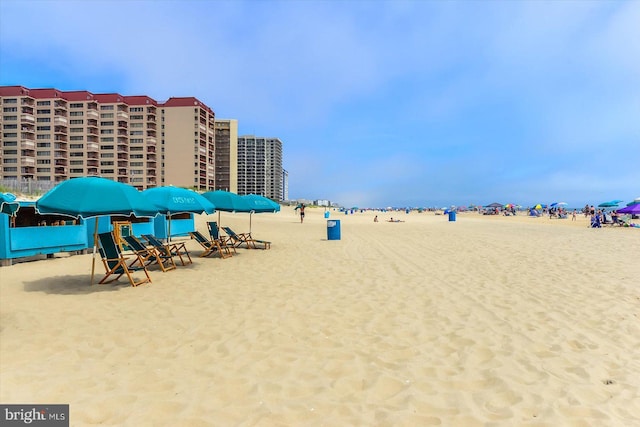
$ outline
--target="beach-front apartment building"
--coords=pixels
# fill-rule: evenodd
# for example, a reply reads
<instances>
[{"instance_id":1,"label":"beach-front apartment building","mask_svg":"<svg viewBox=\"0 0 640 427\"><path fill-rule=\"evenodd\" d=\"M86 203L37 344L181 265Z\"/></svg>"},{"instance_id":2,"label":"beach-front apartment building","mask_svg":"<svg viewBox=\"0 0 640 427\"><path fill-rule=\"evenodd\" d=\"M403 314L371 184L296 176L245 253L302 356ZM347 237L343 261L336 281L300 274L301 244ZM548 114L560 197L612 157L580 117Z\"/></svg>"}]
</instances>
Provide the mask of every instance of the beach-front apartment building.
<instances>
[{"instance_id":1,"label":"beach-front apartment building","mask_svg":"<svg viewBox=\"0 0 640 427\"><path fill-rule=\"evenodd\" d=\"M284 201L283 182L282 151L282 143L280 139L251 136L238 136L238 194L259 194L277 201Z\"/></svg>"},{"instance_id":2,"label":"beach-front apartment building","mask_svg":"<svg viewBox=\"0 0 640 427\"><path fill-rule=\"evenodd\" d=\"M55 89L29 89L22 86L0 86L0 178L7 180L60 182L74 177L98 175L144 189L166 185L193 187L199 190L216 190L216 177L227 184L237 179L224 174L233 172L234 168L228 167L216 173L215 115L214 111L196 98L171 98L162 104L147 96L123 96L119 94L96 94L86 91L62 91ZM233 138L222 143L227 160L231 158L229 151L234 152L237 141Z\"/></svg>"},{"instance_id":3,"label":"beach-front apartment building","mask_svg":"<svg viewBox=\"0 0 640 427\"><path fill-rule=\"evenodd\" d=\"M220 190L229 191L237 193L238 189L238 154L237 150L238 132L238 121L234 119L216 119L215 124L215 130L216 152L215 161L216 179L215 184L216 190Z\"/></svg>"}]
</instances>

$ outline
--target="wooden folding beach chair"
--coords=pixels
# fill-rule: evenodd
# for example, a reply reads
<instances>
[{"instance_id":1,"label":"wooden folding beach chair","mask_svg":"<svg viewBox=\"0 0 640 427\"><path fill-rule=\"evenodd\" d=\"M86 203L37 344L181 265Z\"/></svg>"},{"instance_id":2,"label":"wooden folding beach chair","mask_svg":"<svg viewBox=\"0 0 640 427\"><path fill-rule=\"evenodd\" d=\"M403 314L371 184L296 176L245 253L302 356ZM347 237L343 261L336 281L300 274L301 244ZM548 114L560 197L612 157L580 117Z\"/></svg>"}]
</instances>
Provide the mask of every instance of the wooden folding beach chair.
<instances>
[{"instance_id":1,"label":"wooden folding beach chair","mask_svg":"<svg viewBox=\"0 0 640 427\"><path fill-rule=\"evenodd\" d=\"M134 287L147 282L152 282L143 260L136 253L131 257L127 257L123 256L119 246L117 244L112 232L98 234L99 241L100 245L99 249L106 272L105 276L100 280L99 284L109 283L118 280L122 275L126 275L130 283ZM131 274L135 271L142 271L145 277L138 281ZM133 261L129 264L126 261L133 257ZM116 277L106 280L112 276ZM136 266L133 264L139 264Z\"/></svg>"},{"instance_id":2,"label":"wooden folding beach chair","mask_svg":"<svg viewBox=\"0 0 640 427\"><path fill-rule=\"evenodd\" d=\"M172 256L158 250L154 247L147 247L133 235L122 236L122 238L131 251L135 253L140 259L144 266L148 266L152 264L157 264L163 272L175 269L177 268Z\"/></svg>"},{"instance_id":3,"label":"wooden folding beach chair","mask_svg":"<svg viewBox=\"0 0 640 427\"><path fill-rule=\"evenodd\" d=\"M168 243L164 243L154 236L149 234L143 234L142 236L155 248L160 252L172 257L176 256L180 259L182 266L192 263L192 260L184 242L177 242L179 243L172 242ZM186 263L184 256L188 261Z\"/></svg>"},{"instance_id":4,"label":"wooden folding beach chair","mask_svg":"<svg viewBox=\"0 0 640 427\"><path fill-rule=\"evenodd\" d=\"M223 229L227 235L227 242L231 243L234 247L238 247L244 243L248 249L256 249L258 244L262 245L264 249L270 249L271 242L267 241L254 239L251 235L251 233L244 233L238 234L228 227L223 227Z\"/></svg>"},{"instance_id":5,"label":"wooden folding beach chair","mask_svg":"<svg viewBox=\"0 0 640 427\"><path fill-rule=\"evenodd\" d=\"M212 241L217 241L222 248L227 248L234 253L237 254L236 248L232 245L228 245L226 239L220 235L218 226L216 221L207 222L207 228L208 226L210 236Z\"/></svg>"},{"instance_id":6,"label":"wooden folding beach chair","mask_svg":"<svg viewBox=\"0 0 640 427\"><path fill-rule=\"evenodd\" d=\"M208 239L197 230L189 234L202 246L204 250L200 257L204 257L208 256L212 254L218 254L222 258L227 258L232 256L230 249L226 245L222 246L219 241L211 240Z\"/></svg>"}]
</instances>

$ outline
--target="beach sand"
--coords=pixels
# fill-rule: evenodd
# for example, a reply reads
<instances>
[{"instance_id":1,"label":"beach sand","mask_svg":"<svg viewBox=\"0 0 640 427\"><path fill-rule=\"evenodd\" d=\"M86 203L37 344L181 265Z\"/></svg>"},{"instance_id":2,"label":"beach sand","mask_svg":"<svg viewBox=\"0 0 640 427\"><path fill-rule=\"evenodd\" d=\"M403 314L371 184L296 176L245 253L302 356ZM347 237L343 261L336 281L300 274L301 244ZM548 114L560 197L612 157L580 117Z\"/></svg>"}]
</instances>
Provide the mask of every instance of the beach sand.
<instances>
[{"instance_id":1,"label":"beach sand","mask_svg":"<svg viewBox=\"0 0 640 427\"><path fill-rule=\"evenodd\" d=\"M341 240L327 241L327 226L322 209L307 208L303 225L290 206L279 213L252 215L253 237L273 241L271 250L244 250L230 259L198 258L200 246L188 239L195 263L166 273L151 268L152 283L133 288L126 283L90 286L91 255L62 256L0 268L0 403L68 403L73 426L640 426L640 230L620 228L589 229L584 216L575 221L524 217L486 217L473 213L459 213L456 223L433 213L331 213L331 219L341 219ZM239 232L249 231L249 215L221 213L221 222ZM197 217L198 228L204 233L206 217ZM392 216L406 222L384 222ZM98 279L104 271L98 260Z\"/></svg>"}]
</instances>

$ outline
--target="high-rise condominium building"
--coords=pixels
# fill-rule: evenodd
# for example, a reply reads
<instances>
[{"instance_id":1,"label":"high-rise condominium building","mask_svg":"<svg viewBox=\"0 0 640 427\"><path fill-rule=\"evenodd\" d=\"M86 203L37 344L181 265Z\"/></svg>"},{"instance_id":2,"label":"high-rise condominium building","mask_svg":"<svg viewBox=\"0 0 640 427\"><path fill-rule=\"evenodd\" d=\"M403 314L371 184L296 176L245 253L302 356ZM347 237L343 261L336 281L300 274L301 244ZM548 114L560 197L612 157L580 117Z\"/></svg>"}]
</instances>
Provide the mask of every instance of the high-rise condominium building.
<instances>
[{"instance_id":1,"label":"high-rise condominium building","mask_svg":"<svg viewBox=\"0 0 640 427\"><path fill-rule=\"evenodd\" d=\"M216 155L215 158L216 180L215 184L216 190L221 190L235 192L237 193L238 183L237 179L238 175L237 147L238 133L238 124L237 120L231 119L216 119L215 126Z\"/></svg>"},{"instance_id":2,"label":"high-rise condominium building","mask_svg":"<svg viewBox=\"0 0 640 427\"><path fill-rule=\"evenodd\" d=\"M162 177L163 185L190 187L200 190L215 190L215 133L214 128L215 114L209 107L194 97L173 97L160 105L161 123Z\"/></svg>"},{"instance_id":3,"label":"high-rise condominium building","mask_svg":"<svg viewBox=\"0 0 640 427\"><path fill-rule=\"evenodd\" d=\"M148 96L123 96L119 94L96 94L86 91L60 91L56 89L30 89L20 86L0 86L0 122L2 129L0 136L0 178L21 181L28 180L58 182L79 176L98 175L143 189L164 185L194 187L200 190L216 189L214 111L195 98L171 98L161 105ZM236 141L232 140L223 144L226 150L235 150ZM221 173L217 175L228 182L236 180Z\"/></svg>"},{"instance_id":4,"label":"high-rise condominium building","mask_svg":"<svg viewBox=\"0 0 640 427\"><path fill-rule=\"evenodd\" d=\"M259 194L277 201L283 201L283 195L282 142L277 138L270 138L251 136L238 136L238 194Z\"/></svg>"}]
</instances>

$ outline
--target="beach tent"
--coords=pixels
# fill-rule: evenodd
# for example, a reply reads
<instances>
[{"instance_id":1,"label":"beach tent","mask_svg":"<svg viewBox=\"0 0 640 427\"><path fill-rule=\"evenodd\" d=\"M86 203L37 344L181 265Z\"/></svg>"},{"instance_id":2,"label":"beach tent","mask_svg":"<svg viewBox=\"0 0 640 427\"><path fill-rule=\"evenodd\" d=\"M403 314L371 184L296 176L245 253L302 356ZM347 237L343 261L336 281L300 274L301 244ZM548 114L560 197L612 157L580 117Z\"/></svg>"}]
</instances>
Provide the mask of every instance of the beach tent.
<instances>
[{"instance_id":1,"label":"beach tent","mask_svg":"<svg viewBox=\"0 0 640 427\"><path fill-rule=\"evenodd\" d=\"M636 203L627 206L623 208L617 210L616 212L619 213L627 214L638 215L640 214L640 203Z\"/></svg>"},{"instance_id":2,"label":"beach tent","mask_svg":"<svg viewBox=\"0 0 640 427\"><path fill-rule=\"evenodd\" d=\"M502 208L504 205L500 203L495 202L487 205L485 205L485 207L492 208Z\"/></svg>"},{"instance_id":3,"label":"beach tent","mask_svg":"<svg viewBox=\"0 0 640 427\"><path fill-rule=\"evenodd\" d=\"M85 219L103 216L118 215L129 216L133 214L137 217L154 217L158 212L158 208L146 198L135 188L126 184L99 177L92 176L71 179L60 183L36 201L36 210L41 214L56 214ZM93 283L95 268L95 257L98 239L98 224L96 220L94 235L93 253L91 279L91 285Z\"/></svg>"}]
</instances>

